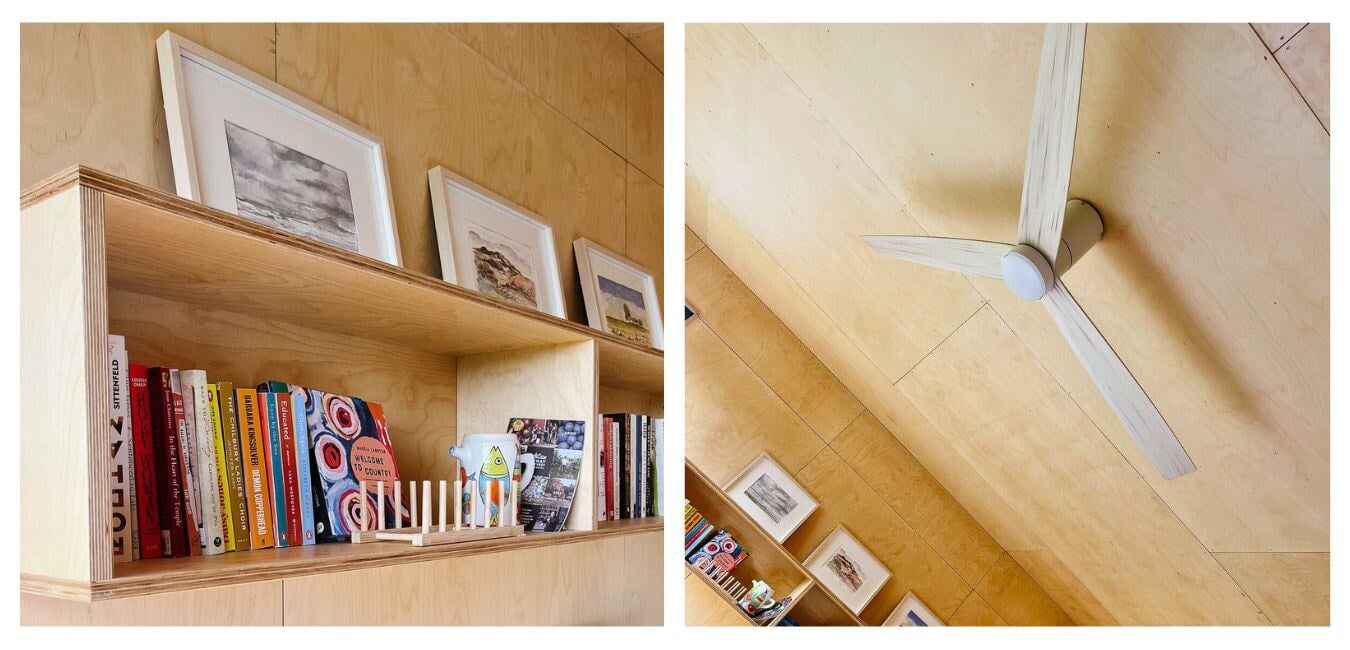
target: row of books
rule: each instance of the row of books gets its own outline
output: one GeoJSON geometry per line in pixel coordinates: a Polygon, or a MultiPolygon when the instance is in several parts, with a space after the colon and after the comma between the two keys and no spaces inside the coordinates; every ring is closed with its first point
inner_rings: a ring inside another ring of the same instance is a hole
{"type": "Polygon", "coordinates": [[[664,420],[640,414],[615,413],[600,415],[601,429],[599,455],[599,488],[596,492],[599,520],[613,520],[659,516],[663,514],[662,480],[664,461],[664,420]]]}
{"type": "MultiPolygon", "coordinates": [[[[129,363],[124,338],[110,335],[113,544],[114,561],[220,554],[229,551],[306,545],[346,539],[364,517],[374,518],[373,494],[362,500],[359,480],[395,482],[399,476],[380,404],[270,380],[253,388],[237,388],[230,382],[209,382],[205,372],[129,363]]],[[[406,511],[387,515],[390,524],[405,517],[406,511]]]]}
{"type": "Polygon", "coordinates": [[[684,554],[686,561],[696,569],[705,573],[715,567],[723,572],[731,572],[749,556],[748,551],[725,529],[719,529],[705,517],[686,499],[684,505],[684,554]]]}

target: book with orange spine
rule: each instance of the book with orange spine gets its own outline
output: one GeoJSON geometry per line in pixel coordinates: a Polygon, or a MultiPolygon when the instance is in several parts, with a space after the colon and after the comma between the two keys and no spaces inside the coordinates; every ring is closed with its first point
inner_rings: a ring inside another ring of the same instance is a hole
{"type": "Polygon", "coordinates": [[[258,395],[254,389],[236,388],[236,404],[238,412],[239,434],[243,453],[242,462],[244,471],[249,517],[250,548],[258,549],[276,546],[272,519],[271,476],[267,445],[264,438],[267,434],[261,420],[262,415],[258,405],[258,395]]]}

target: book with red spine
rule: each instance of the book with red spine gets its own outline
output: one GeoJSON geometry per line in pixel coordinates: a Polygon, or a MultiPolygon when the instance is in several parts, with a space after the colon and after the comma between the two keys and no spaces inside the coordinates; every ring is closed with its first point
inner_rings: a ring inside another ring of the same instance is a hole
{"type": "Polygon", "coordinates": [[[188,407],[183,397],[180,371],[172,368],[169,372],[170,378],[171,396],[176,427],[181,477],[181,486],[180,497],[183,503],[186,535],[187,555],[202,555],[202,540],[200,502],[197,492],[197,484],[195,475],[196,449],[193,440],[193,431],[194,423],[188,419],[188,407]]]}
{"type": "MultiPolygon", "coordinates": [[[[276,392],[275,402],[281,451],[283,486],[281,493],[284,497],[287,536],[289,545],[299,546],[303,544],[303,528],[297,464],[295,453],[295,425],[293,409],[293,395],[288,392],[276,392]]],[[[278,517],[283,512],[278,508],[278,517]]]]}
{"type": "Polygon", "coordinates": [[[168,368],[158,367],[149,370],[149,388],[157,474],[160,480],[158,487],[158,500],[161,517],[161,557],[182,557],[188,555],[186,525],[182,495],[183,486],[182,467],[179,455],[178,424],[174,415],[173,396],[168,368]]]}
{"type": "Polygon", "coordinates": [[[162,543],[160,535],[160,508],[158,489],[155,436],[152,421],[152,409],[147,366],[133,363],[129,365],[130,413],[132,422],[134,475],[135,479],[137,530],[141,559],[153,559],[162,556],[162,543]]]}
{"type": "Polygon", "coordinates": [[[603,453],[603,472],[604,496],[605,500],[604,505],[605,519],[610,520],[617,519],[614,515],[614,492],[613,488],[614,466],[614,450],[611,444],[611,437],[612,417],[604,416],[599,438],[603,453]]]}

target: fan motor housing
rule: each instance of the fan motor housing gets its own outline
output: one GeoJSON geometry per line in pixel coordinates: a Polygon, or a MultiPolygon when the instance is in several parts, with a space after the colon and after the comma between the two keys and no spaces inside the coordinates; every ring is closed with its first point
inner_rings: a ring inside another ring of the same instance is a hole
{"type": "Polygon", "coordinates": [[[1081,200],[1076,199],[1067,201],[1059,248],[1053,267],[1042,253],[1030,245],[1022,244],[1011,247],[1001,258],[1001,268],[1005,284],[1018,296],[1029,301],[1036,301],[1042,298],[1054,284],[1056,278],[1064,274],[1101,239],[1103,228],[1099,214],[1090,204],[1081,200]]]}

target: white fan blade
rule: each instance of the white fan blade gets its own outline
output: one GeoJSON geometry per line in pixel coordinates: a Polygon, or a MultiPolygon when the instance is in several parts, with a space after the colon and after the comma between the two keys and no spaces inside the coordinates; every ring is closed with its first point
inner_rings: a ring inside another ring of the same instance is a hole
{"type": "Polygon", "coordinates": [[[862,236],[864,241],[878,251],[888,256],[967,274],[997,279],[1002,279],[1001,256],[1011,248],[1010,244],[960,239],[913,236],[862,236]]]}
{"type": "Polygon", "coordinates": [[[1044,255],[1053,267],[1059,247],[1073,156],[1083,63],[1086,28],[1084,24],[1051,24],[1046,27],[1037,82],[1024,177],[1018,236],[1019,243],[1031,245],[1044,255]]]}
{"type": "Polygon", "coordinates": [[[1170,427],[1135,379],[1059,279],[1041,300],[1068,343],[1122,423],[1163,477],[1170,480],[1195,471],[1195,466],[1170,427]]]}

